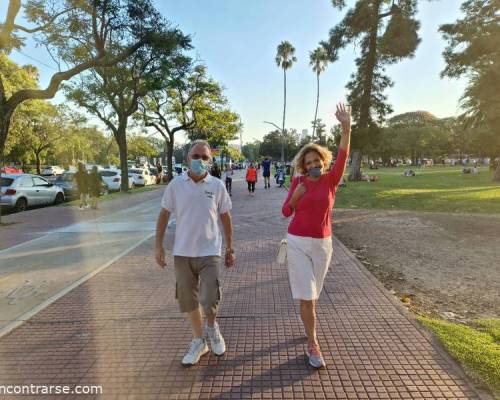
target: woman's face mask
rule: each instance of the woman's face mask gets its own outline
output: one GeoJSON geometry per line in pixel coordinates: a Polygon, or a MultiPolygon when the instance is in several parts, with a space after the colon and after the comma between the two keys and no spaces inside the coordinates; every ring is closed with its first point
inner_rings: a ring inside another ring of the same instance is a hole
{"type": "Polygon", "coordinates": [[[313,178],[317,178],[322,175],[322,171],[321,167],[312,167],[314,168],[310,168],[308,171],[309,176],[313,178]]]}
{"type": "Polygon", "coordinates": [[[190,168],[193,173],[197,176],[200,176],[209,171],[209,161],[205,161],[201,159],[192,159],[190,164],[190,168]]]}

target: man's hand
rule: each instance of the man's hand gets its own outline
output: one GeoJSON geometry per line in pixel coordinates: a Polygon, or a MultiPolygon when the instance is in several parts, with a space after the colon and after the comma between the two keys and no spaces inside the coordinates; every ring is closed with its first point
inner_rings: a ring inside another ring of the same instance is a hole
{"type": "Polygon", "coordinates": [[[236,258],[232,249],[228,248],[227,250],[226,248],[225,259],[225,266],[229,268],[234,266],[236,261],[236,258]]]}
{"type": "Polygon", "coordinates": [[[156,262],[160,268],[164,269],[166,267],[165,254],[163,246],[157,246],[155,250],[155,258],[156,262]]]}

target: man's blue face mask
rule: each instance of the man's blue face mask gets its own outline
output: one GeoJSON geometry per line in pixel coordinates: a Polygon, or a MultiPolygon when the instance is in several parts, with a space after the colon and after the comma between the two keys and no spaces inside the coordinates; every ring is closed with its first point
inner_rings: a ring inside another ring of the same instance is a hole
{"type": "Polygon", "coordinates": [[[209,162],[201,159],[192,159],[191,161],[190,168],[194,175],[200,176],[207,172],[209,168],[209,162]]]}

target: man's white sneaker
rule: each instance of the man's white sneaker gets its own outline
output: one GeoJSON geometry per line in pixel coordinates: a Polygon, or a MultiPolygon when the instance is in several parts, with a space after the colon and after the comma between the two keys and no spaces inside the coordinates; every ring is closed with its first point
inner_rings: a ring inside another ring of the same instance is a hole
{"type": "Polygon", "coordinates": [[[206,342],[205,338],[194,338],[191,343],[188,352],[184,357],[182,361],[182,366],[191,366],[197,364],[201,357],[207,353],[208,353],[209,349],[206,342]]]}
{"type": "Polygon", "coordinates": [[[206,326],[206,332],[208,337],[210,341],[210,346],[213,353],[217,356],[222,356],[226,352],[226,348],[225,341],[223,337],[220,332],[219,326],[217,322],[215,322],[213,327],[206,326]]]}

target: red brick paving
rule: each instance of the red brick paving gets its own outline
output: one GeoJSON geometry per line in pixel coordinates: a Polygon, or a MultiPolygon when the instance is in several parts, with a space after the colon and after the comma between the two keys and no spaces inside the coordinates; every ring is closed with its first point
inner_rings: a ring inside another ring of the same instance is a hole
{"type": "Polygon", "coordinates": [[[275,264],[275,250],[286,229],[286,222],[279,215],[280,203],[286,193],[278,189],[259,189],[255,198],[247,198],[241,182],[235,182],[234,199],[235,245],[239,262],[235,269],[225,271],[223,277],[223,298],[219,321],[228,346],[227,354],[220,358],[208,354],[197,366],[187,369],[179,364],[190,342],[190,330],[174,299],[174,280],[172,268],[161,270],[154,266],[152,239],[48,307],[22,326],[0,339],[0,385],[32,384],[102,385],[103,396],[32,396],[37,398],[78,399],[96,398],[117,399],[453,399],[477,399],[489,397],[472,387],[459,368],[441,348],[338,241],[334,242],[334,258],[318,307],[318,336],[329,368],[319,371],[309,368],[304,357],[305,343],[297,306],[291,299],[286,269],[275,264]]]}

